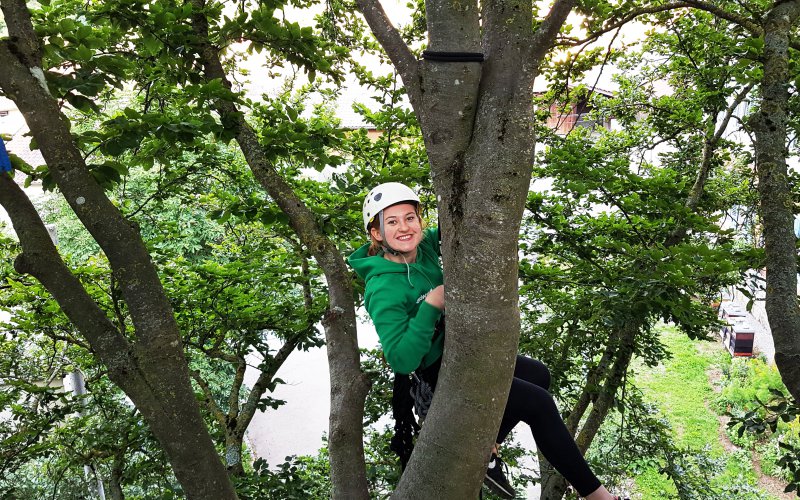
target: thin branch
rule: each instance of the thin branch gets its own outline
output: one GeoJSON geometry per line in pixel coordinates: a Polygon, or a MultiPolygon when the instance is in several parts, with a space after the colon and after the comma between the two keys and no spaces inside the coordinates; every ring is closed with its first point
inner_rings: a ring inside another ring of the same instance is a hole
{"type": "Polygon", "coordinates": [[[87,343],[79,339],[72,336],[61,335],[49,332],[46,332],[45,335],[49,338],[54,340],[66,342],[66,343],[78,346],[92,352],[91,346],[87,343]]]}
{"type": "Polygon", "coordinates": [[[685,0],[685,3],[694,8],[708,12],[720,18],[738,25],[742,27],[755,36],[762,36],[764,33],[763,27],[759,24],[750,19],[728,11],[712,3],[701,0],[685,0]]]}
{"type": "MultiPolygon", "coordinates": [[[[44,387],[46,388],[50,387],[50,384],[55,380],[56,376],[60,374],[65,361],[66,361],[65,355],[68,348],[68,343],[62,349],[61,356],[59,360],[57,365],[51,370],[49,375],[44,383],[44,387]]],[[[42,399],[40,395],[35,396],[33,405],[31,410],[34,414],[38,413],[39,407],[42,399]]]]}
{"type": "Polygon", "coordinates": [[[237,424],[241,431],[245,430],[249,424],[258,407],[258,403],[269,385],[273,380],[278,370],[293,351],[299,343],[300,338],[304,337],[304,332],[299,332],[284,343],[279,351],[270,359],[268,368],[262,370],[256,382],[253,386],[248,396],[248,400],[242,407],[237,424]]]}
{"type": "Polygon", "coordinates": [[[599,186],[599,191],[604,194],[606,198],[610,203],[618,208],[630,225],[631,228],[646,248],[655,243],[650,239],[646,238],[638,229],[636,224],[635,224],[626,210],[615,196],[609,191],[602,186],[599,186]]]}
{"type": "MultiPolygon", "coordinates": [[[[713,154],[717,146],[728,126],[732,118],[736,108],[742,103],[753,88],[755,84],[751,82],[740,91],[726,109],[722,121],[716,129],[711,137],[707,137],[704,143],[701,162],[696,179],[685,203],[685,207],[693,212],[697,210],[710,172],[713,154]]],[[[668,237],[665,243],[667,247],[675,245],[683,239],[688,232],[688,228],[684,224],[680,227],[675,229],[668,237]]],[[[716,120],[716,115],[711,119],[716,120]]]]}
{"type": "Polygon", "coordinates": [[[564,46],[579,46],[593,41],[605,34],[618,29],[640,16],[684,8],[691,7],[689,3],[684,1],[680,1],[659,6],[655,6],[637,9],[629,13],[624,17],[605,26],[598,31],[590,34],[585,39],[570,39],[558,44],[564,46]]]}
{"type": "Polygon", "coordinates": [[[202,402],[213,416],[218,422],[222,428],[225,428],[227,424],[226,416],[215,400],[212,392],[208,384],[197,370],[190,370],[190,374],[192,378],[198,385],[201,389],[205,397],[202,402]]]}
{"type": "Polygon", "coordinates": [[[723,120],[713,138],[714,143],[720,140],[733,116],[735,109],[744,101],[755,86],[755,82],[751,82],[743,88],[736,96],[732,102],[725,111],[725,114],[723,120]]]}
{"type": "Polygon", "coordinates": [[[186,341],[186,345],[194,347],[202,352],[206,355],[213,358],[222,360],[234,364],[238,363],[239,358],[232,354],[225,353],[218,348],[207,348],[198,343],[190,341],[186,341]]]}
{"type": "MultiPolygon", "coordinates": [[[[585,98],[587,102],[590,100],[596,89],[600,79],[613,51],[613,45],[621,31],[620,27],[614,34],[607,47],[606,53],[597,76],[588,94],[585,98]]],[[[567,135],[568,135],[577,127],[578,119],[576,119],[573,123],[567,135]]]]}
{"type": "Polygon", "coordinates": [[[164,189],[170,186],[179,182],[187,179],[192,172],[187,172],[173,179],[162,185],[157,189],[140,204],[137,208],[126,216],[130,218],[134,217],[148,205],[154,199],[159,196],[164,196],[164,189]]]}

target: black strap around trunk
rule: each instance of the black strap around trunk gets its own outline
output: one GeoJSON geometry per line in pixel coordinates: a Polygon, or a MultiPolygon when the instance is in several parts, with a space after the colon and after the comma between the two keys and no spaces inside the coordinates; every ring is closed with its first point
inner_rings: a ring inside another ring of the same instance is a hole
{"type": "Polygon", "coordinates": [[[442,62],[484,62],[484,53],[466,52],[445,52],[424,50],[422,54],[423,59],[431,61],[442,62]]]}

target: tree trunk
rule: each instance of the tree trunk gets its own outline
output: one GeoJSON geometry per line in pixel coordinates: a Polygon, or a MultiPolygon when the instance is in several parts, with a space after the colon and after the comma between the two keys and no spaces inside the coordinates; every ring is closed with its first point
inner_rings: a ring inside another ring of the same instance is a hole
{"type": "MultiPolygon", "coordinates": [[[[324,272],[328,286],[329,307],[322,322],[325,330],[331,389],[331,404],[328,440],[333,498],[355,500],[369,498],[363,442],[363,421],[364,405],[370,382],[361,370],[351,276],[341,254],[336,246],[320,229],[314,215],[281,176],[269,160],[254,131],[233,102],[219,100],[216,104],[222,123],[236,133],[236,139],[256,179],[287,216],[293,229],[324,272]]],[[[219,79],[228,88],[232,87],[219,59],[219,49],[208,42],[208,22],[205,16],[203,0],[194,0],[193,29],[200,41],[198,47],[207,80],[219,79]]]]}
{"type": "Polygon", "coordinates": [[[539,65],[572,7],[572,1],[558,1],[536,31],[531,31],[533,6],[530,1],[488,1],[479,8],[478,3],[426,1],[429,51],[483,53],[484,62],[416,61],[375,0],[358,0],[359,8],[403,79],[408,95],[422,128],[439,207],[447,314],[447,341],[437,389],[426,422],[394,497],[458,499],[476,498],[508,395],[518,343],[519,327],[517,276],[518,233],[532,168],[533,133],[532,84],[539,65]]]}
{"type": "Polygon", "coordinates": [[[8,174],[1,174],[0,179],[0,203],[8,212],[24,252],[14,262],[18,272],[32,274],[51,293],[64,312],[87,340],[99,358],[108,368],[108,375],[133,401],[164,448],[179,481],[190,499],[201,499],[212,493],[217,498],[237,498],[203,422],[189,380],[185,361],[180,350],[176,352],[174,346],[181,347],[177,331],[162,331],[168,345],[142,342],[131,343],[115,329],[105,314],[89,296],[75,276],[65,266],[51,240],[43,223],[29,200],[8,174]]]}
{"type": "Polygon", "coordinates": [[[775,345],[775,361],[785,384],[794,398],[800,401],[800,312],[797,299],[797,255],[792,196],[787,171],[787,119],[789,75],[788,71],[789,57],[788,51],[789,35],[800,13],[800,0],[779,2],[766,16],[764,27],[764,71],[761,88],[761,107],[751,120],[755,135],[756,168],[758,175],[766,259],[766,309],[775,345]]]}
{"type": "Polygon", "coordinates": [[[234,489],[217,454],[201,416],[191,385],[174,314],[137,228],[124,218],[92,177],[70,134],[68,121],[59,111],[58,104],[50,94],[42,72],[37,40],[24,0],[2,0],[1,5],[11,38],[0,42],[0,88],[20,109],[40,148],[53,178],[75,213],[104,251],[119,282],[134,325],[136,340],[130,342],[113,326],[61,260],[33,206],[8,174],[0,175],[0,201],[9,214],[23,249],[15,264],[18,273],[31,273],[47,288],[108,369],[109,378],[123,389],[137,407],[164,448],[178,479],[189,498],[237,498],[234,489]]]}

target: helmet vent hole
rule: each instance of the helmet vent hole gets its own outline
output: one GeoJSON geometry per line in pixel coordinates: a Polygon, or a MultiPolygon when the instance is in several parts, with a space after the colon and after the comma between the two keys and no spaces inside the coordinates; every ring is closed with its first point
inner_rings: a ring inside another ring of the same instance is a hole
{"type": "Polygon", "coordinates": [[[375,201],[380,201],[380,200],[382,197],[382,193],[379,193],[375,195],[374,198],[375,201]]]}

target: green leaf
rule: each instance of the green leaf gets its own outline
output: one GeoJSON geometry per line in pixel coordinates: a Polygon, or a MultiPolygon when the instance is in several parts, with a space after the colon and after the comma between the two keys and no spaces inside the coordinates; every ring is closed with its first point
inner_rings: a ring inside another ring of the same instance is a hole
{"type": "Polygon", "coordinates": [[[100,110],[93,100],[81,95],[75,94],[67,94],[65,97],[67,101],[74,107],[79,110],[86,112],[99,112],[100,110]]]}
{"type": "Polygon", "coordinates": [[[77,60],[82,61],[89,61],[92,57],[94,52],[90,48],[85,45],[80,45],[75,51],[75,56],[77,60]]]}

